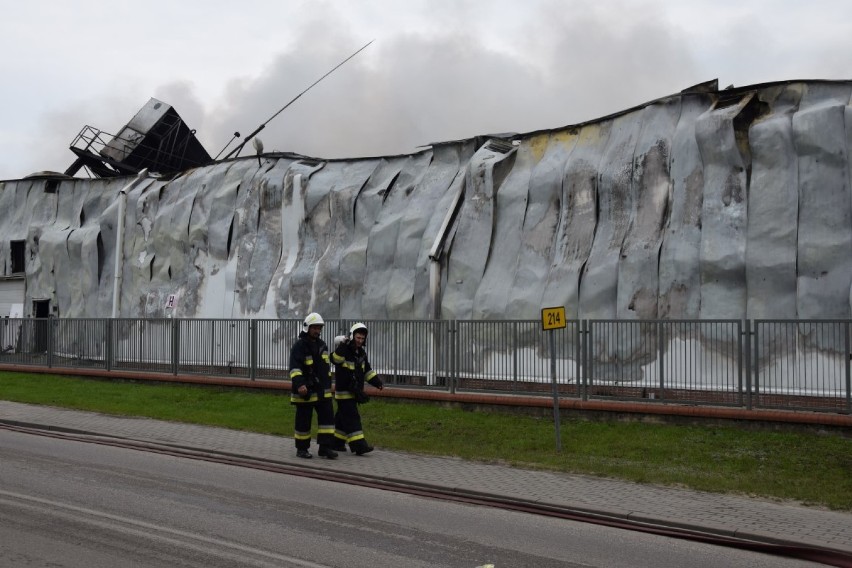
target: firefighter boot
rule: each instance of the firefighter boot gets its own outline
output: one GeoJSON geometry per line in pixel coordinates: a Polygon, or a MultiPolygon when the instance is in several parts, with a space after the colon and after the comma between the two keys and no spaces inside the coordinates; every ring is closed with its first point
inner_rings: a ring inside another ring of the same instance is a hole
{"type": "Polygon", "coordinates": [[[350,448],[352,452],[359,456],[363,455],[370,452],[374,450],[373,446],[369,445],[365,439],[361,439],[350,443],[350,448]]]}
{"type": "Polygon", "coordinates": [[[338,456],[337,452],[328,446],[322,445],[319,448],[318,455],[322,457],[326,457],[328,459],[336,459],[338,456]]]}

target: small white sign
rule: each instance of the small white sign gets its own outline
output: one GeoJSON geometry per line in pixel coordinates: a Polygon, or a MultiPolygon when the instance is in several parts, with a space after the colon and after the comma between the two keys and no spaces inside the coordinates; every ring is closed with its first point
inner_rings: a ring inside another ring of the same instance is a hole
{"type": "Polygon", "coordinates": [[[174,294],[170,294],[167,299],[166,305],[166,309],[174,309],[176,305],[176,295],[174,294]]]}

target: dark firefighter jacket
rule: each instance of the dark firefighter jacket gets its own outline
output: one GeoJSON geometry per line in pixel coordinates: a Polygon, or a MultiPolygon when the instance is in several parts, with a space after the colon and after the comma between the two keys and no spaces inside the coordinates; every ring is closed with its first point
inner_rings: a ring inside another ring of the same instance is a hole
{"type": "Polygon", "coordinates": [[[383,383],[371,367],[366,352],[363,348],[356,348],[354,341],[350,340],[339,344],[332,356],[332,360],[335,364],[335,399],[342,400],[354,398],[353,392],[353,384],[357,390],[363,390],[365,380],[378,389],[383,383]]]}
{"type": "Polygon", "coordinates": [[[301,332],[298,339],[294,344],[291,350],[289,363],[291,384],[291,403],[300,404],[309,404],[317,402],[320,398],[332,398],[331,386],[332,380],[328,349],[326,344],[320,337],[315,341],[310,340],[306,332],[301,332]],[[308,388],[308,394],[304,396],[298,394],[298,390],[303,384],[308,388]]]}

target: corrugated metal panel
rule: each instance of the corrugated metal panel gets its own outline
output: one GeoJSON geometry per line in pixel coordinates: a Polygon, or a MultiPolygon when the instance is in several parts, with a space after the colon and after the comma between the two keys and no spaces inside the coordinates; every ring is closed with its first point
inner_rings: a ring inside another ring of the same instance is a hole
{"type": "Polygon", "coordinates": [[[0,317],[5,317],[10,315],[10,311],[12,304],[23,304],[25,293],[25,281],[24,277],[19,279],[6,279],[0,280],[0,317]]]}

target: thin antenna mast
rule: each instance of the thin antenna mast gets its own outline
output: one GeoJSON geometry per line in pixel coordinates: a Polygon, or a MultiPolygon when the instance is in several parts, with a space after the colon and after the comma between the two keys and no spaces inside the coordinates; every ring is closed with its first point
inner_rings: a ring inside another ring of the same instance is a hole
{"type": "Polygon", "coordinates": [[[372,40],[366,44],[333,68],[304,90],[291,100],[256,129],[250,134],[243,139],[242,143],[233,149],[230,153],[226,155],[224,159],[227,159],[236,154],[238,156],[245,144],[261,131],[271,121],[308,91],[336,70],[366,48],[376,40],[372,40]]]}

